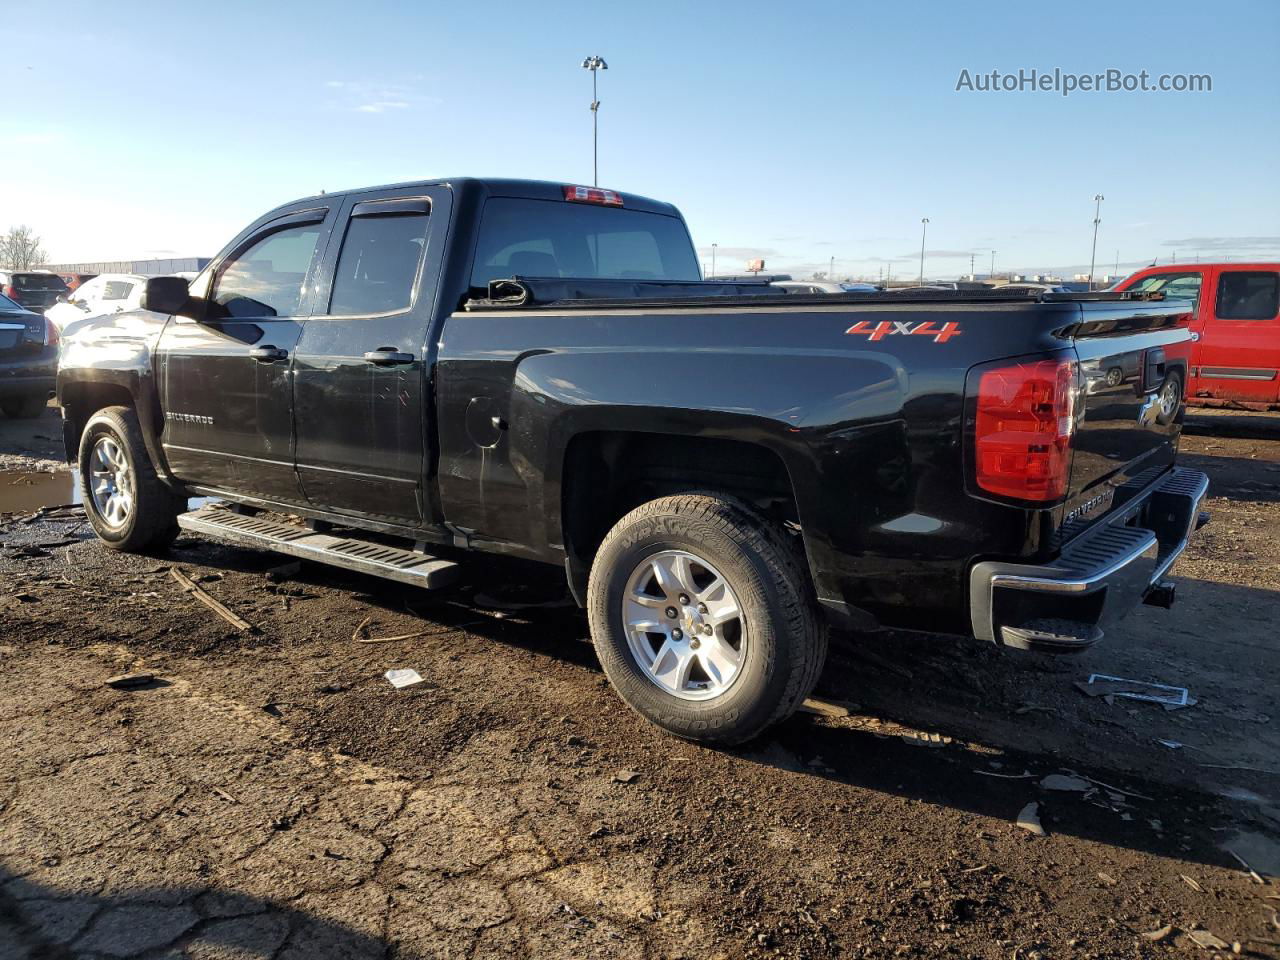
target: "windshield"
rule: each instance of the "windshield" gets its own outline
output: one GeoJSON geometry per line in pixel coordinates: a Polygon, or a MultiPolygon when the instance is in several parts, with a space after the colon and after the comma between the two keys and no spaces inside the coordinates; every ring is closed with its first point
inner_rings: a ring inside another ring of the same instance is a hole
{"type": "Polygon", "coordinates": [[[518,276],[687,281],[701,280],[691,240],[682,221],[672,216],[578,203],[495,197],[485,204],[471,285],[484,288],[491,280],[518,276]]]}
{"type": "Polygon", "coordinates": [[[66,283],[58,276],[53,274],[33,273],[15,273],[13,277],[13,283],[16,288],[22,290],[50,290],[65,291],[67,287],[66,283]]]}

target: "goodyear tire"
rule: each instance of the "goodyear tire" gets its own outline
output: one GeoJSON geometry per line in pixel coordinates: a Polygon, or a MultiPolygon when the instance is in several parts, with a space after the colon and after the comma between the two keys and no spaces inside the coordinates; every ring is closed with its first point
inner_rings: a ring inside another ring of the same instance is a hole
{"type": "Polygon", "coordinates": [[[791,714],[814,687],[826,657],[827,635],[801,555],[786,533],[739,500],[713,493],[689,493],[649,501],[624,516],[604,538],[591,569],[587,604],[595,649],[612,686],[631,708],[664,730],[688,739],[727,745],[745,742],[791,714]]]}
{"type": "Polygon", "coordinates": [[[185,501],[157,476],[142,439],[142,431],[135,412],[128,407],[114,406],[97,411],[87,422],[82,433],[78,457],[81,493],[87,517],[97,536],[109,547],[126,552],[143,552],[164,548],[178,535],[177,515],[185,509],[185,501]]]}

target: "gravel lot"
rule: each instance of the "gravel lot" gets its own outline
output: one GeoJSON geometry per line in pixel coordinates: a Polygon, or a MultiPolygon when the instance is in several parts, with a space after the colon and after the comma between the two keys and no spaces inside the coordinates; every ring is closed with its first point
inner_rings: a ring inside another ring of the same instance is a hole
{"type": "MultiPolygon", "coordinates": [[[[1011,654],[942,637],[887,633],[838,641],[818,693],[848,716],[800,715],[747,749],[711,751],[655,732],[613,698],[594,659],[584,620],[552,573],[470,560],[466,584],[436,596],[314,565],[280,579],[266,574],[283,559],[184,537],[163,557],[120,556],[99,546],[75,510],[36,517],[11,499],[32,484],[0,474],[0,541],[0,958],[726,957],[1161,957],[1200,951],[1210,935],[1250,956],[1280,957],[1280,715],[1280,439],[1244,418],[1204,417],[1184,443],[1184,460],[1210,472],[1213,519],[1178,566],[1179,603],[1169,612],[1143,607],[1097,648],[1073,659],[1011,654]],[[1195,703],[1183,709],[1085,696],[1074,685],[1096,672],[1187,687],[1195,703]],[[241,634],[183,593],[168,571],[176,565],[258,630],[241,634]],[[112,690],[104,679],[132,669],[156,674],[145,689],[112,690]],[[394,691],[383,671],[416,668],[425,682],[394,691]],[[1044,836],[1014,823],[1034,803],[1044,836]]],[[[53,412],[46,420],[0,424],[4,469],[36,469],[58,458],[53,412]]]]}

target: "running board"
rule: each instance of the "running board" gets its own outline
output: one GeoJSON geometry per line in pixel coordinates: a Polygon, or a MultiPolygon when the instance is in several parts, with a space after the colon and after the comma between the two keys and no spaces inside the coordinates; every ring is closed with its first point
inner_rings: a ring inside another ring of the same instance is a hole
{"type": "Polygon", "coordinates": [[[238,545],[268,550],[430,589],[448,586],[456,580],[459,572],[458,564],[413,551],[355,538],[336,536],[264,517],[241,514],[221,505],[210,505],[179,515],[177,521],[181,529],[238,545]]]}

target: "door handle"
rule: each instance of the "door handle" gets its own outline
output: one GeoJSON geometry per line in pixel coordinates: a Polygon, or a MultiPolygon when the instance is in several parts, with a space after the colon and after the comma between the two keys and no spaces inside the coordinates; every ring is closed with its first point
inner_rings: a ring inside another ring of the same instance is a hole
{"type": "Polygon", "coordinates": [[[363,360],[378,365],[387,366],[409,364],[414,362],[415,358],[413,354],[398,351],[393,347],[385,347],[363,353],[363,360]]]}
{"type": "Polygon", "coordinates": [[[288,351],[271,345],[266,345],[249,349],[249,356],[260,362],[272,362],[287,359],[288,355],[288,351]]]}

